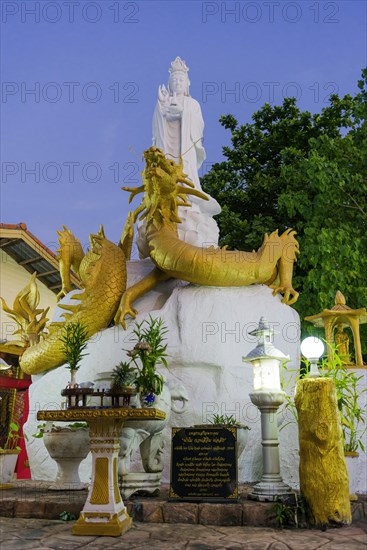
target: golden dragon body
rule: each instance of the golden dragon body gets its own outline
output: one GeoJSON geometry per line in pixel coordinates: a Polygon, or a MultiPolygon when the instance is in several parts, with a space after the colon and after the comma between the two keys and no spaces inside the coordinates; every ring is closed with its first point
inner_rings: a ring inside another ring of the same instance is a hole
{"type": "Polygon", "coordinates": [[[102,227],[98,234],[90,235],[90,250],[84,255],[81,245],[71,232],[64,228],[64,232],[59,232],[60,238],[59,261],[63,284],[63,288],[58,297],[59,298],[71,290],[69,274],[71,266],[78,272],[84,289],[82,293],[71,296],[76,305],[59,305],[64,311],[65,321],[46,325],[47,332],[39,342],[26,348],[20,359],[20,365],[23,371],[29,374],[39,373],[61,365],[65,362],[65,357],[62,351],[60,339],[62,329],[67,323],[79,321],[87,328],[89,338],[99,331],[109,326],[119,305],[121,297],[126,287],[126,258],[123,250],[106,238],[102,227]]]}
{"type": "Polygon", "coordinates": [[[181,221],[178,214],[178,206],[191,206],[187,201],[187,195],[194,195],[208,201],[207,196],[194,188],[193,184],[185,177],[182,164],[178,165],[165,157],[159,149],[152,147],[145,152],[146,167],[143,173],[143,185],[137,188],[123,188],[131,193],[130,202],[138,193],[145,192],[142,204],[133,212],[133,220],[146,218],[146,235],[150,256],[156,267],[152,272],[139,282],[126,290],[122,298],[119,310],[114,319],[125,327],[125,315],[135,316],[137,312],[133,307],[133,302],[161,281],[172,277],[200,285],[217,286],[245,286],[256,283],[271,286],[274,295],[279,292],[283,293],[283,303],[292,304],[297,300],[298,294],[292,287],[293,266],[299,249],[293,229],[288,229],[280,237],[277,231],[265,236],[262,246],[256,251],[251,252],[237,251],[229,251],[225,248],[207,248],[194,246],[179,240],[177,232],[177,224],[181,221]]]}

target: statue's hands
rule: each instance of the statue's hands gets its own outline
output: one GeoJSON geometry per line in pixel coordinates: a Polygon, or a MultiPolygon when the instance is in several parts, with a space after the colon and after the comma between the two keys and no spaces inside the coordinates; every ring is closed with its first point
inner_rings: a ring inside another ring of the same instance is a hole
{"type": "Polygon", "coordinates": [[[168,101],[169,97],[169,93],[164,84],[162,85],[160,85],[158,89],[158,99],[162,107],[165,107],[168,101]]]}

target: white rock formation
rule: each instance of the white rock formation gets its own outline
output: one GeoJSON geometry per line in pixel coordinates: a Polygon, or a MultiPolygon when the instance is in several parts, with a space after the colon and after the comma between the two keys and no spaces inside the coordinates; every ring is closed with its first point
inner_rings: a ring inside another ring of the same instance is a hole
{"type": "MultiPolygon", "coordinates": [[[[173,426],[189,426],[206,422],[212,414],[234,414],[237,420],[250,426],[251,430],[248,443],[239,466],[239,482],[254,481],[260,479],[262,460],[260,429],[260,412],[250,401],[249,394],[252,388],[252,367],[242,362],[242,358],[256,345],[256,339],[247,334],[256,327],[261,316],[265,316],[269,322],[280,333],[275,335],[274,346],[291,356],[290,369],[296,369],[299,365],[299,315],[290,307],[282,304],[279,296],[273,297],[270,289],[263,285],[238,288],[201,287],[175,281],[170,281],[162,284],[137,302],[139,322],[149,314],[163,318],[169,330],[168,336],[169,370],[160,369],[169,382],[182,383],[186,388],[190,399],[188,410],[181,415],[172,415],[169,428],[173,426]]],[[[47,454],[42,441],[31,437],[37,427],[36,412],[41,409],[59,408],[62,400],[60,391],[68,382],[69,372],[66,368],[60,367],[43,375],[34,376],[30,391],[30,414],[25,430],[29,438],[27,445],[33,479],[55,479],[56,466],[47,454]]],[[[124,350],[133,348],[131,333],[134,324],[132,320],[126,331],[116,327],[106,329],[92,338],[88,346],[89,355],[84,358],[77,376],[79,382],[95,380],[100,372],[111,371],[115,364],[127,357],[124,350]]],[[[280,431],[280,451],[282,476],[285,482],[296,488],[298,484],[298,437],[296,425],[292,423],[280,431]]],[[[130,262],[128,266],[129,286],[141,278],[152,266],[150,259],[138,262],[130,262]]],[[[162,480],[168,483],[170,466],[170,428],[165,434],[165,464],[162,480]]],[[[366,457],[361,455],[360,460],[358,492],[366,491],[366,457]]],[[[88,481],[90,474],[90,456],[80,465],[80,476],[83,481],[88,481]]],[[[293,420],[290,414],[281,410],[277,422],[283,424],[293,420]]],[[[133,470],[142,470],[141,465],[134,465],[133,470]]]]}

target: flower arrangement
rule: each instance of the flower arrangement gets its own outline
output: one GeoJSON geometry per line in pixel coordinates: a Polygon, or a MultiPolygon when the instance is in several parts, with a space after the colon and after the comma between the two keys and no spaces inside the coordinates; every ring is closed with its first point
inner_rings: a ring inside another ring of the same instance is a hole
{"type": "Polygon", "coordinates": [[[144,399],[144,403],[149,406],[155,402],[156,397],[162,393],[164,381],[164,377],[155,370],[158,365],[163,365],[168,368],[166,357],[167,344],[163,342],[166,340],[165,336],[168,331],[162,319],[150,317],[140,323],[136,323],[133,332],[136,339],[136,343],[133,349],[127,352],[127,356],[131,357],[131,361],[125,364],[124,369],[130,374],[129,369],[135,372],[135,376],[134,383],[138,391],[144,399]]]}

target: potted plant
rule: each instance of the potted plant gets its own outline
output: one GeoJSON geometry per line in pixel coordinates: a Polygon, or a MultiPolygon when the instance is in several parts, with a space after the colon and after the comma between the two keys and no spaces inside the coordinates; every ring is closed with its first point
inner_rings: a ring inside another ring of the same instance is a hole
{"type": "Polygon", "coordinates": [[[168,332],[161,318],[153,318],[149,315],[149,319],[145,319],[142,323],[136,323],[133,333],[137,341],[133,349],[127,353],[131,358],[131,364],[134,364],[137,374],[135,380],[135,385],[141,396],[143,406],[151,406],[154,404],[156,397],[162,393],[164,381],[164,377],[156,371],[157,365],[163,365],[168,368],[166,357],[167,344],[163,343],[165,339],[165,334],[168,332]]]}
{"type": "Polygon", "coordinates": [[[4,484],[8,484],[12,479],[14,474],[15,468],[19,453],[21,449],[18,445],[18,442],[20,438],[19,431],[19,427],[15,422],[10,422],[9,429],[4,446],[0,448],[0,486],[4,484]]]}
{"type": "Polygon", "coordinates": [[[112,398],[112,406],[120,406],[119,398],[123,396],[123,406],[128,406],[130,403],[130,397],[136,395],[137,391],[135,384],[137,371],[135,368],[131,367],[129,362],[121,361],[114,369],[112,372],[111,381],[111,387],[108,393],[112,398]]]}
{"type": "Polygon", "coordinates": [[[57,463],[57,475],[55,481],[47,488],[51,490],[80,490],[85,488],[85,484],[82,483],[79,476],[79,466],[82,460],[86,458],[90,451],[89,438],[89,428],[86,422],[76,422],[68,425],[58,426],[49,422],[37,425],[37,432],[32,436],[36,438],[42,438],[45,446],[50,456],[57,463]]]}
{"type": "Polygon", "coordinates": [[[62,334],[60,340],[62,343],[62,351],[65,355],[65,359],[68,365],[67,367],[71,373],[71,380],[67,387],[71,389],[78,388],[78,385],[76,381],[76,373],[80,366],[81,358],[88,354],[82,352],[87,348],[88,334],[87,328],[79,321],[75,322],[70,322],[64,325],[62,334]]]}
{"type": "Polygon", "coordinates": [[[209,423],[214,425],[217,427],[233,427],[237,428],[237,455],[238,461],[246,446],[248,438],[248,434],[250,429],[247,425],[245,425],[238,423],[233,415],[224,415],[214,414],[210,420],[209,418],[209,423]]]}

